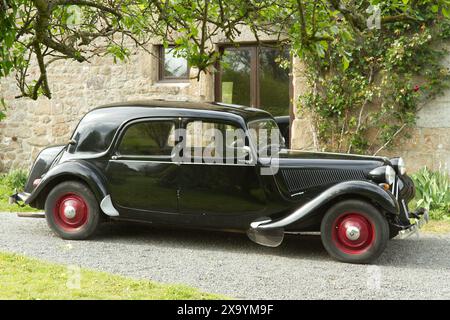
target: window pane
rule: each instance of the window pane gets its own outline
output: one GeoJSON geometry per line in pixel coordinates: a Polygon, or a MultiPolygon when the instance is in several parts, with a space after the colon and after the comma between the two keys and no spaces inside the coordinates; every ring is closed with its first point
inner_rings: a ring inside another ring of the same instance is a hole
{"type": "Polygon", "coordinates": [[[254,143],[257,147],[259,152],[264,152],[260,155],[271,155],[272,151],[278,152],[278,150],[284,147],[284,142],[277,124],[273,119],[262,119],[249,122],[248,125],[250,136],[254,143]]]}
{"type": "Polygon", "coordinates": [[[173,48],[164,48],[164,59],[163,78],[174,78],[187,79],[189,75],[188,74],[188,67],[187,60],[181,57],[177,57],[173,48]]]}
{"type": "Polygon", "coordinates": [[[155,155],[170,156],[175,140],[175,128],[174,123],[167,121],[155,121],[153,122],[148,122],[135,124],[128,128],[122,139],[119,149],[120,154],[125,155],[154,156],[155,155]]]}
{"type": "Polygon", "coordinates": [[[250,82],[251,60],[251,53],[250,49],[227,49],[224,53],[221,66],[222,70],[221,84],[222,98],[222,102],[250,106],[250,82]]]}
{"type": "Polygon", "coordinates": [[[289,74],[289,68],[284,69],[280,65],[280,61],[289,62],[290,58],[289,51],[285,50],[281,51],[275,48],[261,47],[259,57],[259,76],[260,86],[259,90],[260,94],[260,107],[269,112],[274,116],[289,115],[289,110],[290,96],[289,89],[290,85],[289,74]]]}
{"type": "Polygon", "coordinates": [[[235,155],[237,147],[243,147],[245,142],[245,134],[243,130],[233,125],[222,123],[198,121],[188,122],[186,129],[186,148],[187,154],[184,156],[197,157],[202,157],[206,158],[211,157],[216,157],[220,158],[229,157],[233,158],[235,155]]]}

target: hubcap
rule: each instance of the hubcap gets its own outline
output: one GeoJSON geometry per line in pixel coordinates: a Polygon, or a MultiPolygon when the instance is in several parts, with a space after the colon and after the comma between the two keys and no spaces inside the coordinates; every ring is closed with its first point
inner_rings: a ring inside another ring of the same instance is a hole
{"type": "Polygon", "coordinates": [[[365,252],[373,245],[375,238],[375,229],[373,224],[369,218],[360,213],[343,213],[334,221],[333,225],[332,240],[336,247],[343,252],[349,254],[360,254],[365,252]]]}
{"type": "Polygon", "coordinates": [[[67,219],[73,219],[76,215],[76,210],[73,206],[69,205],[67,205],[64,209],[64,214],[67,219]]]}
{"type": "Polygon", "coordinates": [[[358,227],[354,226],[348,226],[346,229],[346,235],[349,240],[353,240],[353,241],[357,240],[360,236],[360,229],[358,227]]]}
{"type": "Polygon", "coordinates": [[[88,219],[88,207],[86,203],[82,197],[78,195],[72,193],[68,193],[60,197],[56,203],[54,209],[54,213],[55,223],[61,228],[67,231],[71,231],[79,228],[85,225],[88,219]]]}

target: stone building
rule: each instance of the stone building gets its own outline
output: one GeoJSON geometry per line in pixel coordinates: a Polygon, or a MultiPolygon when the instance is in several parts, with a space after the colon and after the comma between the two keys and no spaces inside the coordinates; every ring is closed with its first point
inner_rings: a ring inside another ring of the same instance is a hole
{"type": "MultiPolygon", "coordinates": [[[[218,50],[224,50],[229,58],[226,65],[216,73],[201,74],[199,81],[189,78],[196,75],[198,71],[188,67],[184,60],[173,56],[170,48],[164,49],[158,43],[152,44],[153,55],[143,51],[136,51],[127,62],[114,64],[111,57],[95,58],[89,63],[63,61],[52,64],[48,72],[53,98],[49,100],[43,96],[36,101],[28,99],[14,99],[18,92],[14,78],[3,79],[0,83],[0,97],[4,98],[8,106],[6,119],[0,122],[0,173],[15,168],[28,168],[39,151],[45,146],[66,143],[72,131],[82,116],[90,109],[103,104],[122,101],[154,99],[209,101],[221,101],[255,106],[268,110],[277,115],[291,115],[292,122],[291,137],[291,147],[297,149],[311,149],[313,145],[311,129],[308,121],[296,117],[294,101],[305,89],[300,61],[294,59],[291,71],[277,67],[273,57],[283,54],[270,47],[256,47],[253,41],[245,36],[239,49],[223,45],[219,41],[215,44],[218,50]]],[[[410,139],[398,143],[395,153],[404,157],[410,170],[414,171],[424,165],[436,169],[443,166],[447,171],[450,163],[450,89],[443,96],[431,101],[420,111],[417,126],[412,130],[410,139]]],[[[445,63],[450,67],[450,57],[445,63]]]]}

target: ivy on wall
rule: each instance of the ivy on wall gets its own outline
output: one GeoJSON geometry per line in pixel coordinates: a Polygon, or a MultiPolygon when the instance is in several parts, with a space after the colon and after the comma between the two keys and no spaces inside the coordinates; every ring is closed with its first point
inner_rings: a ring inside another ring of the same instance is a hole
{"type": "Polygon", "coordinates": [[[311,116],[318,139],[320,150],[339,152],[377,154],[386,148],[390,148],[397,139],[408,134],[408,129],[415,124],[417,112],[431,99],[442,92],[447,87],[450,76],[449,70],[441,64],[448,51],[444,42],[450,38],[450,23],[444,15],[437,19],[432,5],[425,5],[418,8],[416,14],[421,19],[400,21],[390,25],[381,25],[381,29],[366,30],[356,35],[353,41],[344,45],[338,40],[332,43],[322,58],[317,54],[307,55],[307,77],[311,90],[299,98],[299,113],[311,116]],[[344,50],[348,59],[341,59],[344,50]]]}

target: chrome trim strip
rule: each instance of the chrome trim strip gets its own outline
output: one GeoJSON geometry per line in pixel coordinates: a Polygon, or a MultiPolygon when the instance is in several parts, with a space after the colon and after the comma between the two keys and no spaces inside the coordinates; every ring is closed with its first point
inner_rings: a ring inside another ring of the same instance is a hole
{"type": "Polygon", "coordinates": [[[409,214],[408,209],[407,207],[404,199],[402,199],[401,204],[402,202],[403,209],[405,212],[406,218],[409,219],[410,219],[410,218],[409,214]]]}
{"type": "Polygon", "coordinates": [[[255,166],[257,165],[253,163],[247,164],[249,163],[239,163],[235,164],[229,163],[209,163],[197,162],[199,163],[193,162],[177,162],[167,161],[147,160],[126,159],[111,159],[108,161],[115,162],[125,162],[123,161],[130,162],[140,162],[157,163],[164,164],[185,165],[215,165],[236,166],[242,166],[240,167],[249,166],[255,166]]]}

